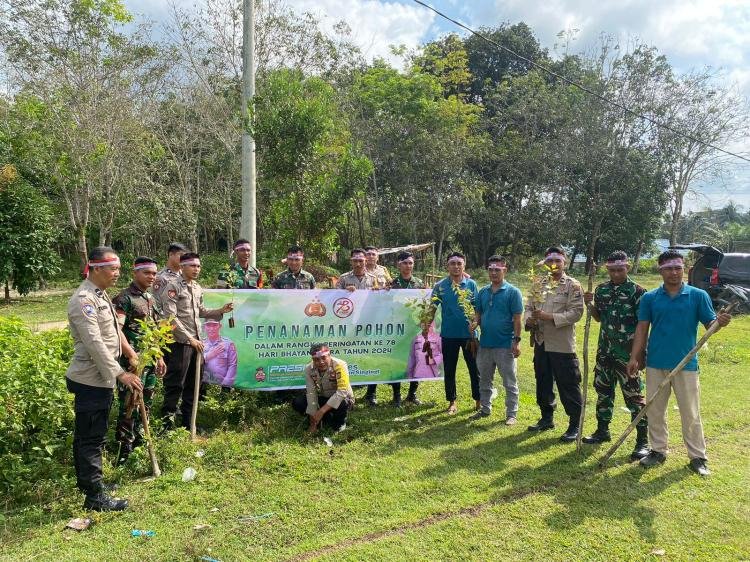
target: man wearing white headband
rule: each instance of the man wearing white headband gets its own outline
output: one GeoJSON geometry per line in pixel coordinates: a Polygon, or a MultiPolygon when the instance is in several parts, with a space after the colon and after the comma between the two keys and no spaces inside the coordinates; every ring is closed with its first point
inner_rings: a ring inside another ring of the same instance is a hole
{"type": "Polygon", "coordinates": [[[641,300],[638,313],[638,323],[627,369],[629,376],[635,376],[639,369],[646,368],[647,398],[654,401],[649,411],[648,432],[652,448],[650,453],[639,461],[642,466],[651,467],[664,463],[668,450],[668,437],[666,413],[670,395],[674,389],[681,419],[683,437],[689,460],[689,468],[701,476],[708,476],[706,448],[700,411],[700,390],[697,355],[672,379],[670,384],[654,398],[658,386],[696,344],[697,329],[699,322],[707,328],[716,321],[722,328],[730,323],[731,315],[724,313],[715,314],[709,295],[704,290],[684,284],[684,257],[674,250],[667,250],[658,256],[659,270],[663,280],[662,286],[646,293],[641,300]]]}
{"type": "Polygon", "coordinates": [[[366,261],[366,270],[370,273],[374,275],[376,279],[375,288],[381,289],[389,287],[392,281],[390,273],[384,266],[378,264],[379,252],[377,248],[373,246],[367,246],[364,248],[366,261]]]}
{"type": "Polygon", "coordinates": [[[245,239],[237,239],[233,246],[233,253],[235,257],[235,261],[230,267],[229,271],[221,271],[218,275],[216,284],[216,288],[230,288],[227,279],[230,270],[236,274],[236,280],[234,283],[234,288],[239,289],[258,289],[263,288],[263,280],[261,271],[250,264],[250,257],[252,253],[252,248],[249,241],[245,239]]]}
{"type": "Polygon", "coordinates": [[[115,311],[106,289],[115,285],[120,275],[120,259],[111,247],[97,247],[90,252],[88,263],[88,275],[69,300],[67,312],[71,336],[74,343],[74,351],[71,363],[66,373],[66,384],[69,391],[74,394],[75,426],[73,444],[73,455],[78,488],[85,493],[84,508],[99,511],[122,511],[128,507],[128,501],[109,497],[104,490],[102,479],[102,451],[105,444],[110,410],[113,399],[113,389],[116,383],[120,383],[133,391],[142,392],[143,385],[135,374],[127,372],[118,361],[123,353],[131,366],[137,365],[138,357],[122,334],[117,322],[115,311]]]}
{"type": "MultiPolygon", "coordinates": [[[[475,402],[475,409],[480,410],[479,373],[474,355],[468,346],[476,327],[473,317],[470,325],[454,291],[454,287],[469,291],[470,299],[475,304],[478,293],[476,282],[465,275],[466,258],[461,252],[453,252],[447,256],[448,276],[436,283],[432,291],[433,304],[441,307],[442,320],[441,327],[441,340],[443,357],[445,397],[449,403],[447,412],[451,415],[457,414],[456,368],[460,351],[462,353],[469,373],[472,396],[475,402]]],[[[428,328],[434,317],[422,326],[422,335],[428,338],[428,328]]]]}
{"type": "Polygon", "coordinates": [[[295,397],[292,403],[293,408],[298,412],[309,417],[309,432],[316,433],[322,423],[329,425],[336,431],[341,431],[346,428],[346,424],[348,413],[353,407],[355,399],[349,380],[348,366],[345,362],[331,356],[330,350],[326,344],[312,344],[310,352],[312,361],[306,365],[304,370],[306,385],[306,394],[295,397]]]}
{"type": "MultiPolygon", "coordinates": [[[[151,290],[157,274],[157,264],[149,257],[142,256],[135,259],[133,266],[133,281],[112,300],[119,323],[128,343],[137,350],[143,332],[138,321],[158,318],[158,310],[151,290]]],[[[125,385],[117,383],[119,407],[115,438],[119,445],[118,465],[124,463],[134,448],[142,444],[140,411],[132,405],[133,395],[125,385]],[[129,405],[132,411],[128,414],[129,405]]],[[[143,386],[143,401],[148,414],[150,411],[157,377],[163,376],[166,370],[164,359],[159,359],[156,365],[146,368],[141,375],[141,382],[143,386]]],[[[120,362],[124,369],[128,367],[121,357],[120,362]]]]}
{"type": "Polygon", "coordinates": [[[534,367],[536,383],[536,399],[541,412],[540,421],[528,427],[528,431],[544,431],[554,428],[553,414],[557,404],[554,387],[556,383],[565,412],[569,418],[567,430],[559,439],[564,442],[573,442],[577,439],[582,400],[580,384],[581,378],[576,350],[575,324],[583,315],[584,305],[580,283],[565,273],[566,254],[560,247],[550,247],[545,252],[544,262],[552,271],[552,289],[546,292],[541,306],[536,306],[529,296],[525,312],[526,329],[534,332],[534,367]]]}
{"type": "Polygon", "coordinates": [[[316,285],[315,279],[312,274],[302,268],[304,261],[304,250],[298,245],[293,245],[288,250],[286,260],[287,270],[280,273],[273,278],[271,285],[273,289],[294,289],[305,290],[314,289],[316,285]]]}
{"type": "MultiPolygon", "coordinates": [[[[601,323],[594,372],[594,388],[597,394],[597,428],[592,435],[581,439],[586,444],[596,444],[611,441],[609,426],[613,416],[616,386],[619,382],[625,404],[631,413],[631,419],[638,415],[645,403],[641,378],[637,373],[632,378],[627,375],[627,366],[638,321],[638,306],[646,290],[628,277],[629,266],[627,254],[623,251],[615,251],[605,260],[609,281],[597,286],[594,293],[584,293],[584,300],[595,320],[601,323]]],[[[648,439],[647,420],[645,416],[636,427],[636,444],[630,458],[634,461],[639,460],[648,454],[648,439]]]]}
{"type": "Polygon", "coordinates": [[[164,400],[161,413],[166,428],[174,428],[174,420],[179,402],[182,416],[182,425],[188,429],[193,403],[195,378],[193,374],[196,368],[195,362],[200,360],[199,355],[203,353],[204,347],[200,333],[200,318],[221,319],[223,314],[233,310],[232,302],[216,309],[205,309],[203,302],[203,289],[197,281],[201,270],[200,256],[196,253],[188,252],[180,257],[181,273],[179,280],[171,283],[163,290],[163,317],[173,318],[175,343],[171,345],[171,355],[164,381],[164,400]]]}
{"type": "Polygon", "coordinates": [[[481,409],[470,418],[477,420],[491,415],[495,370],[500,371],[505,391],[505,425],[515,425],[519,402],[519,391],[517,381],[517,359],[522,351],[520,347],[522,326],[523,300],[520,290],[505,280],[507,265],[507,259],[500,255],[493,255],[488,260],[488,272],[490,283],[480,290],[477,298],[476,311],[477,322],[481,327],[480,347],[476,359],[480,375],[480,396],[481,409]]]}

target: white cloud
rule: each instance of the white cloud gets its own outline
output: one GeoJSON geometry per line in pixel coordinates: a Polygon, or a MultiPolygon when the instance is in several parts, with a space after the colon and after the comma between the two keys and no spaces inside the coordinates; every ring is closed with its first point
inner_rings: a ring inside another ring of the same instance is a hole
{"type": "Polygon", "coordinates": [[[350,0],[343,2],[339,0],[288,0],[288,5],[297,11],[312,13],[319,19],[323,28],[330,31],[337,22],[344,20],[351,27],[353,40],[362,50],[364,56],[369,60],[375,57],[381,57],[395,64],[400,61],[390,53],[389,45],[403,45],[413,48],[426,40],[434,19],[434,15],[415,4],[411,5],[394,1],[386,2],[375,0],[350,0]]]}

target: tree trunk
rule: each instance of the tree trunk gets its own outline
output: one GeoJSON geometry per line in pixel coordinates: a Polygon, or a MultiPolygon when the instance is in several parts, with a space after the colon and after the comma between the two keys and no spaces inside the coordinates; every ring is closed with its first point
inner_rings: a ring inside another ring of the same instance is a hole
{"type": "Polygon", "coordinates": [[[6,278],[5,285],[5,300],[6,304],[10,305],[11,304],[10,293],[9,283],[7,279],[6,278]]]}
{"type": "Polygon", "coordinates": [[[88,261],[88,253],[85,228],[79,227],[77,230],[77,236],[76,249],[79,256],[80,268],[82,274],[88,261]]]}
{"type": "Polygon", "coordinates": [[[644,245],[644,242],[641,238],[638,243],[633,262],[632,274],[637,274],[639,269],[639,265],[644,245]]]}
{"type": "Polygon", "coordinates": [[[675,202],[674,211],[673,209],[670,223],[669,242],[670,247],[676,245],[676,232],[681,218],[682,206],[682,197],[679,197],[675,202]]]}
{"type": "Polygon", "coordinates": [[[586,266],[585,271],[588,275],[595,267],[595,259],[596,244],[600,236],[603,219],[600,218],[595,220],[587,253],[586,260],[586,266]]]}

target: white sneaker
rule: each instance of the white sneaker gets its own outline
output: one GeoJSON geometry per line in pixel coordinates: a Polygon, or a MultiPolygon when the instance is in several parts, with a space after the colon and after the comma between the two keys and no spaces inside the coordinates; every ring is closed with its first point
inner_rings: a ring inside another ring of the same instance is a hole
{"type": "Polygon", "coordinates": [[[496,399],[498,395],[498,392],[497,388],[493,387],[492,389],[491,396],[491,401],[495,401],[493,400],[496,399]]]}
{"type": "Polygon", "coordinates": [[[336,431],[336,433],[338,433],[344,431],[346,428],[347,427],[346,424],[342,424],[336,431]]]}

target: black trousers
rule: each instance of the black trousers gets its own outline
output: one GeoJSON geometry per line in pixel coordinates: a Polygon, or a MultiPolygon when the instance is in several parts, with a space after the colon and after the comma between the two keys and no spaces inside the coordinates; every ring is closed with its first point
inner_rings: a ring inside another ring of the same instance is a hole
{"type": "MultiPolygon", "coordinates": [[[[193,403],[195,383],[195,370],[198,354],[194,348],[187,344],[173,343],[171,347],[170,360],[163,380],[164,390],[164,399],[161,412],[163,420],[174,418],[179,403],[183,426],[189,428],[193,403]]],[[[202,380],[204,366],[201,362],[200,379],[202,380]]]]}
{"type": "Polygon", "coordinates": [[[536,399],[541,411],[541,417],[546,420],[552,420],[556,402],[554,390],[554,384],[556,383],[565,412],[569,416],[571,424],[578,426],[582,404],[582,397],[580,385],[581,378],[578,359],[574,353],[546,352],[543,344],[535,344],[534,351],[534,367],[536,383],[536,399]]]}
{"type": "Polygon", "coordinates": [[[446,400],[450,402],[455,401],[457,397],[456,388],[456,371],[459,354],[459,350],[463,352],[463,356],[469,372],[472,396],[474,400],[480,400],[480,396],[479,381],[480,377],[475,358],[468,348],[469,338],[449,338],[441,337],[444,372],[444,383],[446,400]]]}
{"type": "MultiPolygon", "coordinates": [[[[333,428],[338,429],[346,423],[350,405],[347,401],[342,401],[338,408],[332,410],[325,414],[322,419],[322,424],[333,428]]],[[[307,398],[305,394],[301,394],[292,399],[292,406],[294,410],[303,415],[306,415],[307,405],[307,398]]],[[[321,406],[327,402],[328,398],[322,396],[318,396],[318,404],[321,406]]]]}
{"type": "Polygon", "coordinates": [[[73,448],[73,456],[78,488],[87,495],[94,495],[102,491],[102,454],[105,444],[108,427],[109,414],[114,395],[113,389],[89,386],[66,379],[66,384],[69,391],[74,394],[74,410],[75,414],[73,448]]]}
{"type": "MultiPolygon", "coordinates": [[[[417,381],[414,381],[409,383],[408,397],[412,398],[416,396],[416,392],[418,388],[419,384],[417,381]]],[[[397,383],[390,383],[391,388],[392,386],[394,399],[401,396],[401,382],[397,383]]],[[[366,396],[370,396],[375,397],[377,384],[372,384],[367,386],[366,396]]]]}

